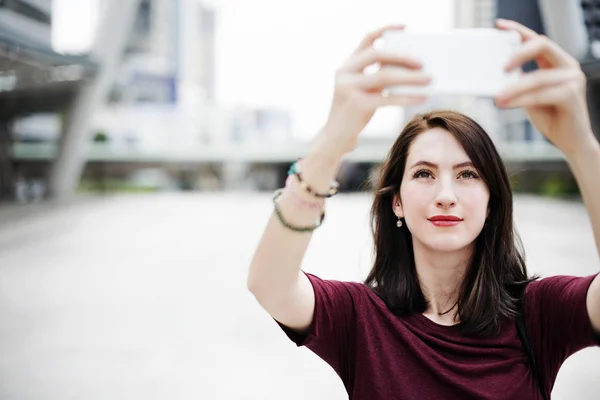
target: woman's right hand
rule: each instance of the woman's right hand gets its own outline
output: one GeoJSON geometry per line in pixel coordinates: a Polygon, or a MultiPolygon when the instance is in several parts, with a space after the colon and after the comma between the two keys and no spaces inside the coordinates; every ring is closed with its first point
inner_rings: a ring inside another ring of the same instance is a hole
{"type": "Polygon", "coordinates": [[[422,103],[426,100],[426,96],[396,95],[383,96],[382,92],[386,87],[405,85],[427,85],[430,81],[430,77],[421,70],[422,66],[419,61],[405,55],[386,52],[374,48],[374,42],[389,30],[402,30],[404,26],[393,25],[383,27],[368,34],[353,53],[336,72],[334,95],[328,119],[317,139],[317,145],[327,147],[330,152],[337,152],[340,157],[356,148],[359,134],[365,127],[379,107],[392,105],[405,106],[422,103]],[[381,67],[377,72],[370,74],[364,74],[365,68],[376,63],[381,67]],[[404,69],[391,69],[387,66],[398,66],[404,69]]]}

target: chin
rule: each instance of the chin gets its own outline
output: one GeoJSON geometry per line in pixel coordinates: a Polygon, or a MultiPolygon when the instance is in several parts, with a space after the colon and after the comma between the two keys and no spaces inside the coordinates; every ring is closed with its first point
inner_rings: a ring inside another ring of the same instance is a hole
{"type": "Polygon", "coordinates": [[[431,240],[431,238],[422,242],[424,246],[432,251],[439,252],[445,252],[450,253],[459,251],[463,250],[473,244],[474,241],[463,238],[453,237],[445,237],[443,238],[439,238],[436,240],[431,240]]]}
{"type": "Polygon", "coordinates": [[[444,253],[453,253],[464,249],[471,244],[469,243],[461,244],[449,243],[446,243],[442,244],[435,244],[427,247],[434,251],[444,253]]]}

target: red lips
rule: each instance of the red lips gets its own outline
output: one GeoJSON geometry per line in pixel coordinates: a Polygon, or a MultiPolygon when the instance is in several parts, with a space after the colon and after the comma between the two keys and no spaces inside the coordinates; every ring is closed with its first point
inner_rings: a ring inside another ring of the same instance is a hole
{"type": "Polygon", "coordinates": [[[443,215],[439,215],[429,218],[430,221],[435,222],[447,221],[452,222],[458,222],[462,221],[462,218],[450,215],[445,216],[443,215]]]}

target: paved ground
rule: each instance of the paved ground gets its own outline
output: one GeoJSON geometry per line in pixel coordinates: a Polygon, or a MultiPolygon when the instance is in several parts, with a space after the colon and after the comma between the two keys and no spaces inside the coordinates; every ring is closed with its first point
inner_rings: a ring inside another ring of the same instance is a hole
{"type": "MultiPolygon", "coordinates": [[[[246,270],[271,208],[268,196],[255,194],[197,195],[176,194],[87,200],[64,206],[0,207],[0,400],[136,399],[285,399],[344,400],[344,389],[332,370],[306,349],[298,349],[288,341],[245,289],[246,270]]],[[[587,275],[600,269],[585,211],[581,204],[526,198],[517,199],[517,221],[527,249],[530,269],[543,275],[562,274],[587,275]]],[[[370,265],[367,195],[341,195],[331,201],[325,227],[316,233],[306,258],[305,269],[326,278],[361,279],[370,265]]],[[[554,393],[554,399],[598,399],[600,395],[600,349],[589,349],[575,355],[563,366],[554,393]]]]}

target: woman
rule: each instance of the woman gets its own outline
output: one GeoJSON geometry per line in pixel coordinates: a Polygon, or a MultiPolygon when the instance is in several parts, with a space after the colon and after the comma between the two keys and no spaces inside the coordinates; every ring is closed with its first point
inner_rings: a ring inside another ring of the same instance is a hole
{"type": "MultiPolygon", "coordinates": [[[[313,230],[323,221],[325,199],[337,193],[333,180],[343,155],[356,147],[357,136],[380,106],[416,104],[425,100],[420,97],[381,95],[382,88],[404,84],[427,84],[429,80],[415,59],[374,51],[373,44],[387,29],[403,29],[393,25],[369,34],[337,73],[335,93],[329,117],[308,155],[292,168],[285,188],[276,195],[274,212],[253,258],[248,277],[248,287],[262,305],[297,345],[305,345],[336,369],[351,399],[548,399],[561,363],[575,351],[600,344],[600,278],[561,276],[538,280],[529,278],[513,230],[512,197],[506,171],[489,137],[476,122],[456,112],[440,111],[416,117],[404,129],[384,162],[372,209],[374,241],[376,253],[374,265],[364,284],[322,280],[299,269],[313,230]],[[403,72],[384,70],[364,76],[364,68],[374,63],[404,66],[403,72]]],[[[600,250],[600,145],[592,133],[585,97],[585,78],[577,62],[555,44],[516,22],[499,20],[497,27],[519,31],[525,43],[506,67],[510,71],[534,59],[541,69],[526,75],[494,99],[499,107],[524,107],[534,125],[563,152],[577,180],[592,221],[597,246],[600,250]]]]}

